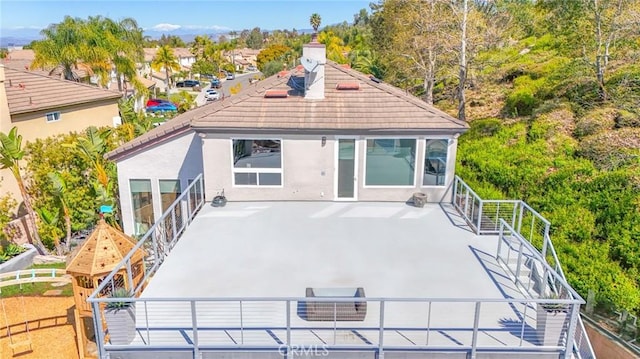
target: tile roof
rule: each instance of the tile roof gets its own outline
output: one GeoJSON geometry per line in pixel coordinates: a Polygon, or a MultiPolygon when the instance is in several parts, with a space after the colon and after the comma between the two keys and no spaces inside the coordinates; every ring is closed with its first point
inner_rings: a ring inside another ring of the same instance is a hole
{"type": "Polygon", "coordinates": [[[5,86],[9,111],[12,115],[50,109],[55,109],[60,107],[109,99],[117,99],[121,97],[121,93],[95,87],[90,85],[64,80],[36,73],[3,66],[5,75],[5,86]]]}
{"type": "Polygon", "coordinates": [[[224,100],[205,105],[182,114],[111,152],[106,157],[115,158],[193,129],[199,130],[234,131],[277,131],[281,133],[306,132],[341,133],[339,132],[390,134],[423,132],[459,133],[468,130],[468,124],[455,118],[396,87],[373,80],[367,76],[342,65],[327,60],[325,68],[325,98],[321,100],[306,100],[303,92],[304,74],[301,66],[290,72],[282,72],[248,87],[238,94],[224,100]],[[338,83],[358,84],[358,90],[337,90],[338,83]],[[290,95],[286,97],[264,96],[268,90],[285,91],[290,95]]]}
{"type": "MultiPolygon", "coordinates": [[[[191,53],[190,49],[186,48],[172,48],[175,57],[178,58],[184,58],[195,57],[195,55],[191,53]]],[[[159,49],[158,47],[154,48],[145,48],[143,49],[144,55],[144,61],[147,62],[151,62],[159,49]]]]}

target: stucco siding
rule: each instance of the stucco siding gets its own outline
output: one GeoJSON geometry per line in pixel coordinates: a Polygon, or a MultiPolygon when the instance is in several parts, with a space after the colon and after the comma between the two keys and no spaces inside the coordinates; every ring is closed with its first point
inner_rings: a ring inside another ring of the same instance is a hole
{"type": "Polygon", "coordinates": [[[209,134],[204,141],[203,148],[204,158],[206,198],[210,198],[223,189],[229,201],[291,200],[333,200],[334,150],[333,141],[328,141],[323,147],[321,136],[268,136],[228,135],[222,136],[209,134]],[[283,187],[242,187],[233,185],[232,156],[231,138],[246,139],[282,139],[282,169],[283,187]]]}
{"type": "MultiPolygon", "coordinates": [[[[336,201],[336,138],[328,136],[326,144],[322,146],[322,136],[312,136],[292,135],[282,136],[218,135],[208,134],[203,141],[204,174],[206,197],[210,199],[223,189],[229,201],[312,200],[336,201]],[[235,186],[233,180],[233,162],[231,138],[246,139],[282,139],[282,187],[235,186]]],[[[357,140],[357,171],[355,175],[357,183],[356,199],[360,201],[408,201],[416,191],[427,193],[429,202],[447,201],[450,187],[454,174],[457,141],[452,138],[440,137],[448,141],[447,172],[443,186],[422,186],[425,152],[425,138],[419,138],[416,145],[415,178],[413,186],[401,186],[374,187],[365,185],[365,175],[367,138],[360,136],[357,140]]]]}
{"type": "Polygon", "coordinates": [[[79,132],[91,126],[100,127],[108,126],[113,127],[113,118],[119,116],[117,100],[108,100],[103,102],[63,107],[54,110],[40,111],[30,113],[11,115],[11,122],[12,126],[17,126],[18,133],[22,134],[24,141],[32,141],[39,138],[45,138],[50,136],[72,132],[79,132]],[[46,114],[51,112],[60,112],[60,120],[52,122],[46,122],[46,114]]]}
{"type": "Polygon", "coordinates": [[[188,186],[189,180],[193,179],[203,172],[202,163],[202,145],[200,137],[190,132],[181,136],[149,148],[130,157],[120,159],[117,163],[119,188],[122,220],[125,233],[134,235],[133,211],[129,179],[147,179],[151,182],[154,216],[156,220],[162,215],[162,209],[159,185],[159,180],[170,180],[179,179],[182,192],[188,186]]]}

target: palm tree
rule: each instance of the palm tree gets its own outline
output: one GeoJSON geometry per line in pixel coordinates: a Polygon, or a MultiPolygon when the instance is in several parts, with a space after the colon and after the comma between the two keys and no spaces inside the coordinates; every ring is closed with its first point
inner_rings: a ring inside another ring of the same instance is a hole
{"type": "Polygon", "coordinates": [[[320,26],[321,22],[321,18],[319,14],[315,13],[313,13],[310,18],[310,23],[314,30],[314,33],[317,33],[318,29],[320,26]]]}
{"type": "Polygon", "coordinates": [[[32,46],[35,56],[30,68],[45,68],[62,66],[62,76],[68,80],[78,80],[73,72],[74,69],[77,69],[79,60],[83,58],[88,47],[84,46],[86,33],[83,29],[83,21],[78,18],[73,18],[67,15],[62,22],[58,24],[53,24],[40,32],[44,38],[43,40],[35,41],[32,46]]]}
{"type": "Polygon", "coordinates": [[[0,161],[1,169],[9,169],[15,178],[21,193],[27,212],[28,230],[32,231],[31,238],[34,245],[40,254],[44,254],[49,253],[40,239],[36,225],[36,215],[31,203],[31,199],[27,191],[20,171],[19,162],[24,156],[25,152],[22,148],[22,136],[17,133],[17,127],[13,127],[10,131],[8,135],[0,131],[0,161]]]}
{"type": "Polygon", "coordinates": [[[176,71],[180,69],[180,66],[172,50],[168,45],[164,45],[158,49],[158,51],[155,56],[152,60],[151,65],[152,69],[156,71],[160,71],[164,68],[167,81],[167,90],[170,86],[170,72],[176,71]]]}

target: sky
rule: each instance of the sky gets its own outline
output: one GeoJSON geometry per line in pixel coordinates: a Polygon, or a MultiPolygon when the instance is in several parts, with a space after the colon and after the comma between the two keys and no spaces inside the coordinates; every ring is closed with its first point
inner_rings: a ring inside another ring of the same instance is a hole
{"type": "Polygon", "coordinates": [[[282,0],[278,1],[266,0],[147,0],[44,0],[39,1],[23,0],[0,0],[0,36],[9,34],[13,36],[21,31],[35,31],[46,27],[50,24],[61,22],[66,15],[85,19],[89,16],[101,15],[116,20],[131,16],[137,21],[139,26],[146,30],[166,31],[179,29],[183,34],[187,29],[197,33],[220,31],[252,29],[257,26],[264,30],[285,29],[310,29],[309,19],[311,14],[318,13],[322,19],[322,26],[340,23],[344,21],[353,22],[353,15],[363,8],[369,9],[370,0],[282,0]]]}

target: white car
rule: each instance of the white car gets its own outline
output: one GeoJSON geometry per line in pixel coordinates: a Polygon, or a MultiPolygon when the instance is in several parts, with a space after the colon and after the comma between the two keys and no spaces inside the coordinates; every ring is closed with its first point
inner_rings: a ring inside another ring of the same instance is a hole
{"type": "Polygon", "coordinates": [[[205,94],[205,99],[206,97],[207,101],[212,101],[219,100],[220,98],[220,93],[217,91],[212,89],[208,89],[205,94]]]}

